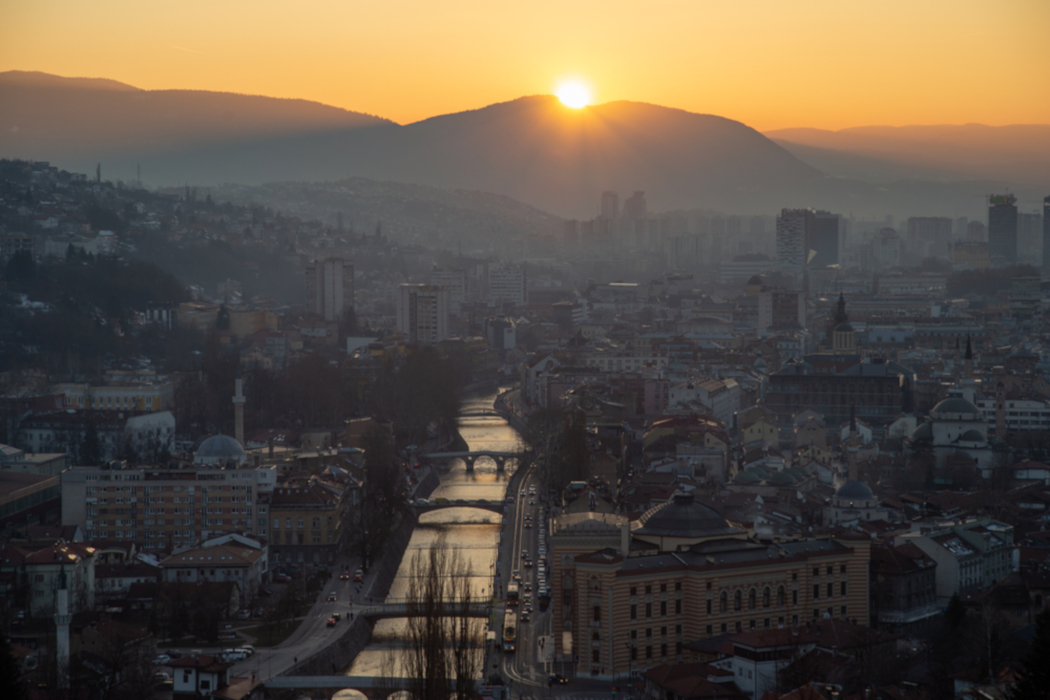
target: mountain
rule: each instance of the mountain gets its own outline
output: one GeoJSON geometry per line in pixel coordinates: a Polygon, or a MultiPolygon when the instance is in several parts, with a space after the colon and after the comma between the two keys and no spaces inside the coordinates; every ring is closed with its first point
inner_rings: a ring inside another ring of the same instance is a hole
{"type": "Polygon", "coordinates": [[[993,127],[979,124],[889,127],[885,126],[865,126],[834,131],[806,128],[787,129],[765,132],[767,136],[801,159],[832,175],[884,182],[901,177],[917,177],[946,180],[997,179],[1029,184],[1050,191],[1050,125],[1036,124],[993,127]]]}
{"type": "MultiPolygon", "coordinates": [[[[927,147],[942,159],[916,162],[905,157],[927,148],[919,131],[774,132],[775,140],[731,119],[623,100],[572,111],[552,96],[532,96],[405,125],[312,102],[199,91],[143,90],[111,81],[63,78],[37,73],[0,73],[0,156],[49,161],[68,170],[91,173],[100,162],[104,178],[134,180],[140,167],[144,182],[157,186],[339,181],[355,177],[457,190],[481,191],[510,197],[561,217],[592,218],[603,191],[645,191],[651,211],[708,208],[728,213],[774,213],[782,207],[806,206],[856,214],[980,214],[983,195],[1008,188],[1023,198],[1041,198],[1040,189],[1019,187],[1011,169],[1003,166],[990,175],[974,165],[966,182],[956,182],[966,159],[949,160],[953,149],[972,129],[965,127],[946,144],[927,147]]],[[[1037,150],[1031,168],[1044,168],[1050,158],[1037,150]]],[[[1004,143],[992,136],[979,143],[1004,143]]]]}

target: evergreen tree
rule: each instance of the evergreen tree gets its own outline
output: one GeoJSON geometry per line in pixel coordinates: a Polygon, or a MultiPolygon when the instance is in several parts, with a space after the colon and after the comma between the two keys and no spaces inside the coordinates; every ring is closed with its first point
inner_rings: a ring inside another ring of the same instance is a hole
{"type": "Polygon", "coordinates": [[[80,466],[98,466],[102,461],[103,456],[100,438],[97,427],[94,421],[88,423],[80,448],[80,466]]]}
{"type": "Polygon", "coordinates": [[[1009,694],[1010,700],[1050,700],[1050,608],[1045,608],[1036,616],[1036,632],[1030,651],[1021,661],[1021,667],[1017,674],[1017,680],[1009,694]]]}

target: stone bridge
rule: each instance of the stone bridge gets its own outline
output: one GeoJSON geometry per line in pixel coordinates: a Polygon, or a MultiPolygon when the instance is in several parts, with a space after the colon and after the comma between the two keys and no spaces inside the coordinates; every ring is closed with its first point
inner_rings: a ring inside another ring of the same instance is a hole
{"type": "Polygon", "coordinates": [[[513,459],[517,459],[520,455],[516,452],[482,451],[452,452],[430,453],[425,456],[432,461],[438,461],[449,462],[455,459],[461,459],[466,463],[466,472],[473,472],[475,462],[478,458],[485,457],[491,458],[496,464],[498,472],[503,472],[507,461],[513,459]]]}
{"type": "Polygon", "coordinates": [[[467,500],[457,499],[438,503],[431,501],[424,503],[417,501],[413,502],[412,506],[418,515],[438,510],[450,508],[474,508],[487,510],[494,513],[501,514],[504,512],[504,505],[502,501],[478,500],[467,500]]]}
{"type": "MultiPolygon", "coordinates": [[[[381,604],[368,606],[355,611],[355,615],[363,616],[371,620],[409,617],[412,606],[403,600],[389,600],[381,604]]],[[[492,605],[489,600],[470,601],[466,616],[480,618],[488,618],[492,613],[492,605]]],[[[462,614],[462,603],[446,602],[448,616],[458,616],[462,614]]]]}

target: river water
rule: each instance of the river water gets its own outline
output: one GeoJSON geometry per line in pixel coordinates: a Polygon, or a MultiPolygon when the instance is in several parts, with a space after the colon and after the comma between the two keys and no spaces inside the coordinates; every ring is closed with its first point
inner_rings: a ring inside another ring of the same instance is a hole
{"type": "MultiPolygon", "coordinates": [[[[474,574],[471,579],[472,596],[478,598],[492,595],[493,570],[498,554],[502,516],[488,511],[468,508],[450,508],[422,515],[415,529],[389,592],[389,598],[403,598],[407,592],[416,552],[425,551],[443,538],[446,547],[455,548],[474,574]]],[[[483,458],[476,461],[474,471],[467,473],[464,463],[457,460],[448,472],[441,475],[440,486],[430,495],[430,501],[438,498],[475,500],[484,499],[499,501],[505,497],[508,478],[514,463],[508,466],[507,473],[498,475],[494,461],[483,458]]],[[[378,676],[403,675],[397,650],[403,639],[406,624],[404,620],[381,620],[376,623],[369,645],[356,657],[347,675],[378,676]]],[[[519,448],[519,434],[499,416],[460,418],[459,431],[470,450],[514,451],[519,448]]],[[[492,408],[495,394],[464,399],[463,413],[492,408]]]]}

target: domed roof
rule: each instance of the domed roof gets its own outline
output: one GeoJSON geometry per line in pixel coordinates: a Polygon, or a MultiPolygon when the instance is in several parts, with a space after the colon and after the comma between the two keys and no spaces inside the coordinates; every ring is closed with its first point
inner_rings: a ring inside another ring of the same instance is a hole
{"type": "Polygon", "coordinates": [[[235,460],[242,460],[247,456],[240,443],[233,437],[221,434],[217,434],[208,438],[201,443],[196,452],[196,457],[222,461],[235,460]]]}
{"type": "Polygon", "coordinates": [[[634,531],[634,535],[645,536],[687,538],[705,538],[740,534],[740,530],[731,526],[724,518],[711,508],[695,501],[691,495],[676,495],[672,501],[658,505],[648,510],[639,518],[640,528],[634,531]]]}
{"type": "Polygon", "coordinates": [[[909,439],[913,441],[924,440],[932,440],[933,436],[932,428],[932,424],[928,422],[924,422],[916,427],[909,436],[909,439]]]}
{"type": "Polygon", "coordinates": [[[986,438],[977,429],[969,429],[959,436],[958,440],[969,442],[984,442],[986,438]]]}
{"type": "Polygon", "coordinates": [[[835,332],[854,332],[852,325],[847,322],[839,323],[835,328],[835,332]]]}
{"type": "Polygon", "coordinates": [[[959,420],[955,416],[962,416],[962,420],[983,420],[983,415],[980,409],[970,401],[960,397],[951,397],[943,400],[934,406],[930,413],[931,418],[943,420],[959,420]]]}
{"type": "Polygon", "coordinates": [[[873,493],[865,482],[857,480],[852,480],[847,482],[840,488],[836,494],[836,498],[854,500],[870,500],[875,498],[873,493]]]}
{"type": "Polygon", "coordinates": [[[747,282],[747,286],[752,286],[756,285],[761,286],[763,283],[762,278],[756,274],[751,277],[747,282]]]}

